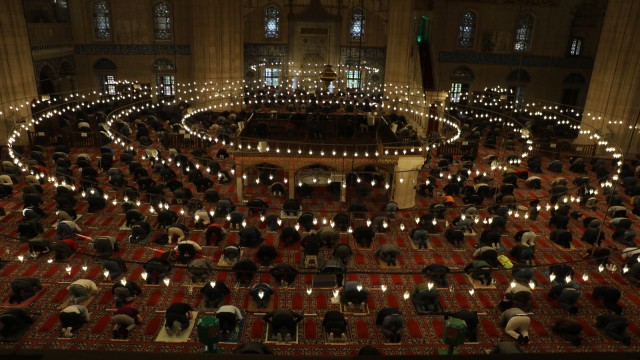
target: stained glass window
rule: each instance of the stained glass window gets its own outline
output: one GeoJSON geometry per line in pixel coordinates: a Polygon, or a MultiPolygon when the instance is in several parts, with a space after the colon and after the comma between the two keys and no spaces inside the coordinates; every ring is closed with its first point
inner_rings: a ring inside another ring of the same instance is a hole
{"type": "Polygon", "coordinates": [[[175,78],[173,75],[157,75],[157,91],[159,96],[174,96],[175,94],[174,82],[175,78]]]}
{"type": "Polygon", "coordinates": [[[158,3],[153,7],[154,25],[155,40],[166,40],[171,39],[171,15],[168,4],[163,1],[158,3]]]}
{"type": "Polygon", "coordinates": [[[463,48],[472,48],[474,45],[475,35],[477,16],[473,11],[467,10],[461,16],[459,20],[458,41],[458,47],[463,48]]]}
{"type": "Polygon", "coordinates": [[[111,26],[110,11],[108,3],[104,0],[99,0],[94,2],[93,11],[93,19],[94,35],[96,39],[101,40],[111,40],[112,36],[111,30],[111,26]]]}
{"type": "Polygon", "coordinates": [[[348,70],[347,73],[347,88],[352,89],[358,89],[360,88],[361,78],[361,72],[356,70],[348,70]]]}
{"type": "Polygon", "coordinates": [[[364,38],[364,33],[365,17],[363,9],[357,9],[352,12],[350,34],[352,40],[360,40],[364,38]]]}
{"type": "Polygon", "coordinates": [[[573,38],[571,43],[570,45],[569,54],[572,56],[579,56],[581,55],[582,45],[582,38],[573,38]]]}
{"type": "Polygon", "coordinates": [[[265,86],[270,86],[277,87],[279,84],[279,79],[280,69],[276,68],[265,68],[264,71],[263,75],[263,79],[265,86]]]}
{"type": "Polygon", "coordinates": [[[270,6],[265,9],[265,38],[276,39],[279,37],[279,28],[280,12],[278,8],[274,6],[270,6]]]}
{"type": "Polygon", "coordinates": [[[530,49],[531,42],[534,23],[534,17],[530,14],[525,14],[520,18],[516,32],[514,47],[514,50],[519,51],[529,51],[530,49]]]}

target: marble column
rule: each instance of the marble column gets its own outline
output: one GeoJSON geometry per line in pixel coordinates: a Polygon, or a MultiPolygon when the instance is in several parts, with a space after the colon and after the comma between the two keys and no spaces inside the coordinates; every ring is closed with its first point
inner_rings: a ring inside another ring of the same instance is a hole
{"type": "MultiPolygon", "coordinates": [[[[2,2],[2,11],[0,11],[0,76],[0,131],[0,144],[5,145],[13,124],[23,118],[30,116],[30,102],[38,96],[26,23],[23,12],[22,0],[7,0],[2,2]],[[10,106],[15,110],[9,110],[10,106]]],[[[26,136],[21,136],[17,142],[26,141],[26,136]]]]}
{"type": "Polygon", "coordinates": [[[400,156],[394,170],[394,179],[392,200],[397,203],[399,209],[406,209],[414,207],[415,205],[416,192],[414,188],[416,185],[418,172],[424,162],[424,158],[420,156],[400,156]]]}
{"type": "MultiPolygon", "coordinates": [[[[609,0],[588,91],[582,123],[582,129],[597,129],[598,133],[610,136],[624,151],[629,147],[629,153],[635,155],[640,154],[639,129],[634,126],[640,117],[640,60],[640,42],[636,39],[640,31],[640,2],[633,0],[609,0]]],[[[594,144],[597,140],[589,139],[589,135],[581,135],[574,142],[578,144],[594,144]]]]}

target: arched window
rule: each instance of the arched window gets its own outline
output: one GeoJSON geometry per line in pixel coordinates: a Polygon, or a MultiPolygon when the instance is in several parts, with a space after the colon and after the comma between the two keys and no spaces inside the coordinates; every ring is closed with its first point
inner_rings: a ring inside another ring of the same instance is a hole
{"type": "Polygon", "coordinates": [[[100,58],[94,65],[93,69],[99,85],[101,92],[105,95],[117,95],[117,87],[118,83],[116,77],[117,68],[115,64],[111,61],[104,58],[100,58]]]}
{"type": "Polygon", "coordinates": [[[352,14],[350,31],[350,35],[352,40],[362,40],[364,37],[365,15],[363,9],[355,9],[352,14]]]}
{"type": "Polygon", "coordinates": [[[111,28],[110,10],[107,1],[103,0],[98,0],[93,3],[93,21],[94,35],[96,39],[101,40],[111,40],[112,37],[111,28]]]}
{"type": "Polygon", "coordinates": [[[463,12],[459,20],[458,41],[458,47],[463,48],[473,48],[474,44],[477,18],[476,14],[472,10],[467,10],[463,12]]]}
{"type": "Polygon", "coordinates": [[[524,14],[520,19],[517,26],[514,46],[514,50],[519,51],[529,51],[530,49],[531,42],[534,25],[534,17],[530,14],[524,14]]]}
{"type": "Polygon", "coordinates": [[[265,34],[265,38],[274,39],[279,38],[279,29],[280,13],[279,9],[275,6],[268,6],[265,10],[265,29],[264,27],[265,34]]]}
{"type": "Polygon", "coordinates": [[[154,26],[154,32],[156,40],[166,40],[171,39],[171,14],[169,8],[169,6],[166,2],[162,1],[153,6],[154,26]]]}

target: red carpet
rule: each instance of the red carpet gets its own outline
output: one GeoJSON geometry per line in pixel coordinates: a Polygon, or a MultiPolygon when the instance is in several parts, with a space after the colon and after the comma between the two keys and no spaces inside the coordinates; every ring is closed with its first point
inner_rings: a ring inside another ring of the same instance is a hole
{"type": "Polygon", "coordinates": [[[318,294],[316,297],[316,308],[319,310],[326,310],[328,309],[328,305],[327,296],[324,294],[318,294]]]}
{"type": "Polygon", "coordinates": [[[174,295],[170,303],[168,304],[172,304],[182,302],[184,301],[185,296],[184,292],[180,291],[175,294],[174,295]]]}
{"type": "Polygon", "coordinates": [[[39,329],[38,331],[41,333],[48,332],[57,324],[59,319],[59,315],[57,314],[53,314],[47,319],[39,329]]]}
{"type": "Polygon", "coordinates": [[[146,306],[156,306],[160,300],[162,295],[162,292],[159,290],[155,290],[149,297],[146,304],[148,305],[146,306]]]}
{"type": "Polygon", "coordinates": [[[22,276],[31,276],[39,269],[39,265],[37,264],[35,265],[33,265],[27,269],[27,270],[22,273],[22,276]]]}
{"type": "Polygon", "coordinates": [[[498,329],[494,326],[492,322],[485,318],[486,319],[480,319],[480,323],[484,329],[487,335],[494,338],[498,337],[500,333],[499,333],[498,329]]]}
{"type": "Polygon", "coordinates": [[[388,293],[386,296],[388,306],[394,308],[399,308],[400,306],[396,296],[394,294],[388,293]]]}
{"type": "Polygon", "coordinates": [[[264,322],[260,320],[258,320],[253,322],[251,333],[251,337],[254,338],[263,338],[265,337],[264,330],[264,322]]]}
{"type": "Polygon", "coordinates": [[[146,335],[157,335],[164,321],[164,317],[157,316],[149,320],[144,333],[146,335]]]}
{"type": "Polygon", "coordinates": [[[10,276],[12,272],[16,270],[16,269],[21,265],[17,263],[13,263],[4,267],[2,272],[0,272],[0,277],[6,277],[10,276]]]}
{"type": "Polygon", "coordinates": [[[113,300],[113,295],[111,289],[106,289],[104,293],[99,302],[99,304],[104,305],[111,303],[113,300]]]}
{"type": "Polygon", "coordinates": [[[456,293],[455,296],[458,303],[460,307],[465,309],[469,309],[471,308],[469,303],[466,298],[462,293],[456,293]]]}
{"type": "Polygon", "coordinates": [[[177,268],[179,269],[176,269],[172,278],[172,281],[175,282],[181,282],[184,278],[186,270],[182,268],[177,268]]]}
{"type": "Polygon", "coordinates": [[[407,327],[412,338],[415,339],[420,339],[422,338],[422,334],[420,330],[420,326],[417,321],[413,320],[414,319],[409,319],[407,322],[407,327]]]}
{"type": "Polygon", "coordinates": [[[442,336],[444,329],[444,322],[441,318],[437,317],[439,318],[434,318],[432,321],[432,327],[433,329],[436,333],[437,338],[442,338],[442,336]]]}
{"type": "Polygon", "coordinates": [[[369,279],[370,277],[371,285],[376,286],[382,285],[381,284],[380,275],[376,274],[370,274],[369,279]]]}
{"type": "Polygon", "coordinates": [[[304,305],[304,301],[303,296],[302,294],[297,293],[293,295],[292,300],[292,308],[296,310],[298,310],[303,309],[304,305]]]}
{"type": "Polygon", "coordinates": [[[532,317],[531,320],[530,326],[531,324],[531,326],[538,336],[548,337],[548,334],[546,330],[537,320],[532,317]]]}
{"type": "Polygon", "coordinates": [[[304,329],[305,339],[309,340],[317,338],[316,337],[316,324],[315,320],[306,320],[305,323],[304,329]]]}
{"type": "Polygon", "coordinates": [[[93,327],[91,331],[91,332],[96,334],[100,334],[104,332],[111,319],[111,316],[107,315],[105,315],[101,317],[100,318],[93,327]]]}
{"type": "Polygon", "coordinates": [[[99,275],[100,275],[102,271],[102,267],[101,266],[97,266],[93,268],[92,268],[85,277],[87,279],[94,279],[99,275]]]}
{"type": "Polygon", "coordinates": [[[403,284],[403,280],[401,275],[393,274],[395,275],[391,275],[393,285],[401,285],[403,284]]]}
{"type": "Polygon", "coordinates": [[[366,321],[362,320],[357,320],[356,323],[356,329],[357,337],[360,339],[366,339],[368,340],[370,336],[369,335],[368,325],[366,321]]]}
{"type": "Polygon", "coordinates": [[[51,301],[53,303],[60,303],[69,296],[69,291],[65,288],[64,288],[60,290],[59,291],[54,297],[51,301]]]}

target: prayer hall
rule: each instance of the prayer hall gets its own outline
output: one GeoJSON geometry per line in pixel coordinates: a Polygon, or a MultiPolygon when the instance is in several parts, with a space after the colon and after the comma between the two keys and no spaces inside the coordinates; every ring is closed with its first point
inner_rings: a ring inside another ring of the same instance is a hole
{"type": "Polygon", "coordinates": [[[190,359],[214,354],[346,358],[365,356],[401,357],[522,355],[526,358],[636,358],[640,348],[640,257],[640,132],[639,0],[1,0],[0,15],[0,358],[52,360],[73,357],[158,359],[190,359]]]}

